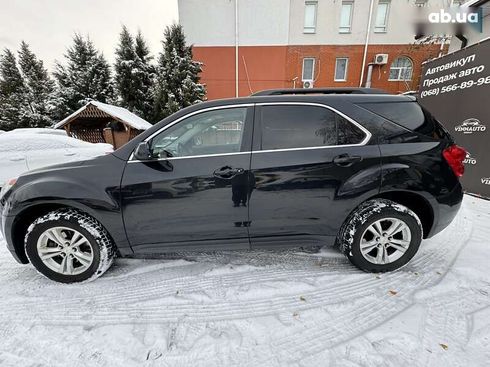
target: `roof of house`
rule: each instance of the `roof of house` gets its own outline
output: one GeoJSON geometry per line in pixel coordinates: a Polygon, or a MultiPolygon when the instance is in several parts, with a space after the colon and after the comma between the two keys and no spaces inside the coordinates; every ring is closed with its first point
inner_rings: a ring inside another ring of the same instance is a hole
{"type": "Polygon", "coordinates": [[[58,123],[54,126],[55,130],[64,126],[70,122],[78,115],[89,107],[93,106],[104,112],[109,115],[110,115],[116,119],[121,121],[135,129],[140,130],[146,130],[153,125],[131,112],[124,108],[95,101],[90,101],[84,106],[79,109],[58,123]]]}

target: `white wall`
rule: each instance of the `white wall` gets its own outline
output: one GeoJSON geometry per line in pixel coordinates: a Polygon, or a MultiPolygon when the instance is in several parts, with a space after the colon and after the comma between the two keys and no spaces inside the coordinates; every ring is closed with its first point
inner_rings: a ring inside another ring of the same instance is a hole
{"type": "MultiPolygon", "coordinates": [[[[179,16],[180,22],[183,26],[188,42],[198,46],[231,46],[235,44],[235,0],[179,0],[179,16]]],[[[237,0],[239,11],[239,44],[243,46],[260,45],[286,45],[288,41],[289,4],[290,0],[237,0]]]]}
{"type": "MultiPolygon", "coordinates": [[[[318,0],[317,27],[315,34],[303,34],[304,10],[304,0],[291,0],[290,35],[290,44],[296,45],[321,44],[339,45],[346,44],[364,44],[370,7],[370,0],[355,0],[352,21],[351,33],[345,34],[339,33],[340,16],[342,0],[318,0]]],[[[374,0],[373,13],[371,27],[370,44],[404,44],[413,43],[415,34],[413,23],[415,9],[413,0],[391,0],[389,12],[387,33],[375,33],[374,29],[378,0],[374,0]]],[[[429,6],[442,6],[447,5],[445,0],[429,0],[429,6]]]]}
{"type": "MultiPolygon", "coordinates": [[[[345,34],[339,33],[340,13],[342,0],[318,0],[317,25],[315,34],[303,34],[305,0],[237,0],[239,4],[239,21],[240,45],[316,45],[320,44],[339,45],[364,44],[370,5],[370,0],[355,0],[351,33],[345,34]]],[[[235,0],[179,0],[179,18],[184,27],[188,40],[198,46],[231,46],[235,44],[235,0]]],[[[374,0],[374,7],[370,40],[370,44],[406,44],[413,43],[415,31],[412,24],[415,0],[391,0],[388,22],[388,33],[375,33],[374,28],[376,11],[379,0],[374,0]]],[[[429,6],[446,7],[448,0],[429,0],[429,6]]]]}
{"type": "MultiPolygon", "coordinates": [[[[490,14],[483,17],[483,32],[481,33],[477,32],[469,26],[466,34],[465,32],[465,36],[468,40],[467,46],[476,43],[481,40],[490,37],[490,14]]],[[[453,37],[450,44],[449,53],[461,49],[461,42],[457,37],[453,37]]]]}

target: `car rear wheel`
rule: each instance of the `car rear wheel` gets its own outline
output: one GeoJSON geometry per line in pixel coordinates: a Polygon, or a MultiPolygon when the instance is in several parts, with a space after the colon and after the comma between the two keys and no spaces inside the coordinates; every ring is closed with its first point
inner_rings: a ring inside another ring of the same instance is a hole
{"type": "Polygon", "coordinates": [[[381,199],[376,199],[365,202],[351,214],[344,224],[340,232],[338,240],[342,251],[354,265],[365,271],[374,272],[383,272],[396,270],[409,262],[417,252],[422,239],[422,226],[418,217],[413,211],[406,207],[389,200],[381,199]]]}
{"type": "Polygon", "coordinates": [[[102,275],[112,265],[115,255],[115,247],[107,232],[100,223],[88,215],[72,209],[62,209],[47,214],[37,219],[29,228],[25,240],[26,253],[30,261],[39,272],[52,280],[65,283],[72,283],[92,280],[102,275]]]}

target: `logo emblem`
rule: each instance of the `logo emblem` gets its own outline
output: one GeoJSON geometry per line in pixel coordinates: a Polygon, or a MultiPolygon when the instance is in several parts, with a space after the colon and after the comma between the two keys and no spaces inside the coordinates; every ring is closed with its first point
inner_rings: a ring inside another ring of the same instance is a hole
{"type": "Polygon", "coordinates": [[[477,161],[476,158],[472,157],[470,153],[468,152],[467,151],[466,157],[463,161],[464,164],[475,165],[476,165],[477,161]]]}
{"type": "Polygon", "coordinates": [[[486,127],[479,119],[475,118],[469,118],[465,120],[462,123],[454,128],[456,132],[461,132],[465,134],[471,134],[475,132],[484,132],[486,129],[486,127]]]}

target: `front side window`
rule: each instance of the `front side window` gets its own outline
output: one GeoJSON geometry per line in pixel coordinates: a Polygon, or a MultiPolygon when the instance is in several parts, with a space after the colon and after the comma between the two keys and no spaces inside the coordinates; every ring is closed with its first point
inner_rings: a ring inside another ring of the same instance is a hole
{"type": "Polygon", "coordinates": [[[304,148],[330,146],[361,143],[365,137],[365,133],[356,126],[335,112],[327,108],[316,106],[282,106],[279,105],[275,106],[263,106],[261,110],[262,142],[261,149],[266,150],[304,148]]]}
{"type": "Polygon", "coordinates": [[[352,16],[354,3],[352,2],[354,1],[342,1],[340,18],[339,33],[350,33],[351,31],[352,16]]]}
{"type": "Polygon", "coordinates": [[[400,81],[411,80],[412,77],[413,65],[412,61],[407,57],[402,56],[395,59],[391,65],[390,69],[389,80],[392,81],[400,81]]]}
{"type": "Polygon", "coordinates": [[[383,33],[387,32],[388,18],[390,2],[386,0],[379,0],[379,2],[377,8],[374,31],[378,33],[383,33]]]}
{"type": "Polygon", "coordinates": [[[316,32],[316,28],[317,6],[317,1],[306,1],[305,3],[304,24],[304,33],[314,33],[316,32]]]}
{"type": "Polygon", "coordinates": [[[338,58],[336,59],[335,72],[334,81],[346,81],[347,79],[347,74],[348,58],[338,58]]]}
{"type": "Polygon", "coordinates": [[[204,112],[187,118],[165,130],[152,139],[150,144],[152,156],[156,158],[175,157],[185,157],[240,152],[247,111],[247,107],[238,107],[204,112]]]}
{"type": "Polygon", "coordinates": [[[302,81],[313,81],[314,77],[315,58],[304,58],[303,61],[302,77],[302,81]]]}

